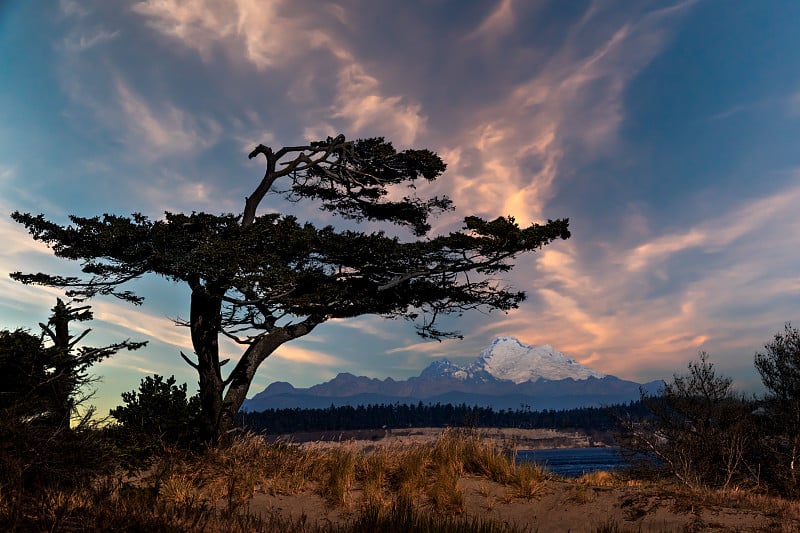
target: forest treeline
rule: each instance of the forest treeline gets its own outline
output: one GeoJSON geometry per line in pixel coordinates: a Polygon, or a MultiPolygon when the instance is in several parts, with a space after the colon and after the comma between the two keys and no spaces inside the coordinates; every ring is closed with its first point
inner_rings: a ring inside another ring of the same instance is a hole
{"type": "Polygon", "coordinates": [[[483,407],[464,404],[399,404],[376,404],[356,406],[331,406],[327,408],[294,408],[270,409],[260,412],[240,412],[239,426],[256,433],[273,434],[320,431],[338,431],[385,428],[390,429],[417,427],[472,427],[569,429],[589,431],[608,431],[615,428],[620,418],[645,416],[647,409],[641,400],[604,407],[589,407],[564,410],[549,410],[535,411],[526,406],[513,410],[502,409],[497,411],[490,407],[483,407]]]}

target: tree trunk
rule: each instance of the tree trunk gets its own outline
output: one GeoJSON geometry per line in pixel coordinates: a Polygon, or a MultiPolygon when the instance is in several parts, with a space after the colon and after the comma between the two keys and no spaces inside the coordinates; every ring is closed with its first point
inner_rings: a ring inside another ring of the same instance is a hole
{"type": "Polygon", "coordinates": [[[232,428],[236,417],[245,399],[253,379],[260,365],[282,344],[310,333],[314,327],[323,321],[324,317],[311,316],[299,324],[275,329],[262,337],[248,347],[231,373],[229,380],[229,386],[225,395],[218,429],[220,437],[232,428]]]}
{"type": "Polygon", "coordinates": [[[201,438],[209,444],[216,445],[220,437],[219,427],[222,411],[222,397],[224,386],[220,369],[218,336],[220,332],[222,297],[201,286],[197,286],[192,291],[191,300],[190,321],[191,337],[197,360],[196,370],[198,370],[201,408],[200,425],[201,438]]]}

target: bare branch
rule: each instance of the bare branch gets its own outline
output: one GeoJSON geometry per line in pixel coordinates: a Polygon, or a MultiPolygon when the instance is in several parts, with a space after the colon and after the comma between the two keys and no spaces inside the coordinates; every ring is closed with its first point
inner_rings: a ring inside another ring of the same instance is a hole
{"type": "Polygon", "coordinates": [[[199,368],[199,366],[188,358],[181,350],[180,355],[184,360],[188,364],[197,371],[199,368]]]}

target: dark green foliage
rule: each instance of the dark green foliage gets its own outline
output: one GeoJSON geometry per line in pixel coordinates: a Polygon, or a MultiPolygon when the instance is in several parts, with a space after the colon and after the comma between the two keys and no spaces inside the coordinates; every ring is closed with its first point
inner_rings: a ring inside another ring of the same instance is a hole
{"type": "Polygon", "coordinates": [[[198,420],[200,413],[200,404],[198,395],[187,397],[187,384],[177,385],[173,375],[166,379],[158,374],[142,378],[138,391],[122,392],[123,405],[110,410],[110,414],[119,424],[112,430],[122,441],[133,445],[144,454],[154,451],[165,445],[189,446],[197,442],[199,434],[198,420]]]}
{"type": "Polygon", "coordinates": [[[0,332],[0,408],[7,409],[12,408],[41,423],[69,428],[75,405],[81,401],[81,389],[93,381],[87,371],[91,366],[122,349],[135,350],[146,344],[127,341],[103,347],[76,346],[91,330],[86,330],[78,336],[70,335],[69,323],[92,320],[92,315],[88,307],[74,308],[58,299],[47,324],[40,323],[42,334],[38,338],[23,330],[10,331],[6,330],[0,332]],[[49,345],[44,344],[47,337],[50,341],[49,345]]]}
{"type": "Polygon", "coordinates": [[[589,407],[557,411],[553,410],[533,411],[526,409],[496,411],[490,407],[444,404],[403,404],[329,407],[322,409],[289,408],[240,413],[240,422],[243,427],[255,433],[279,434],[297,432],[355,430],[364,429],[427,427],[474,427],[570,429],[602,434],[615,428],[617,419],[621,414],[640,415],[643,411],[643,404],[639,402],[601,408],[589,407]]]}
{"type": "Polygon", "coordinates": [[[30,494],[45,486],[56,487],[74,486],[103,473],[111,467],[109,450],[92,418],[93,409],[82,405],[91,393],[85,389],[94,379],[87,373],[91,365],[121,349],[137,349],[142,343],[125,342],[99,348],[76,345],[89,331],[76,336],[70,335],[70,322],[90,320],[92,316],[88,307],[74,308],[58,299],[49,322],[40,324],[42,335],[35,336],[23,330],[0,331],[0,481],[1,497],[11,499],[13,509],[30,494]]]}
{"type": "Polygon", "coordinates": [[[123,287],[126,282],[151,273],[187,285],[192,290],[189,319],[195,359],[183,357],[198,372],[204,437],[215,443],[231,426],[260,364],[281,344],[306,335],[326,320],[372,314],[415,321],[421,335],[437,339],[459,333],[436,328],[436,317],[475,309],[508,311],[517,307],[526,294],[508,289],[491,276],[510,270],[517,255],[537,250],[553,241],[570,237],[566,218],[521,228],[511,216],[487,220],[475,216],[465,217],[462,231],[429,237],[429,218],[453,207],[448,197],[418,198],[414,192],[417,179],[434,180],[445,170],[445,163],[430,150],[397,150],[382,138],[348,141],[342,136],[275,151],[260,144],[249,157],[265,156],[265,176],[246,200],[242,214],[166,213],[162,220],[151,220],[140,214],[124,217],[109,214],[91,218],[72,216],[70,225],[59,225],[39,215],[15,212],[11,218],[24,225],[35,239],[48,244],[57,256],[81,262],[84,278],[14,272],[11,277],[23,282],[64,288],[75,299],[108,294],[139,305],[143,299],[123,287]],[[416,238],[405,240],[380,232],[365,232],[314,226],[287,215],[256,213],[262,200],[270,191],[292,201],[315,200],[321,208],[349,220],[383,222],[411,230],[416,238]],[[236,366],[223,378],[218,336],[225,335],[246,347],[236,366]],[[397,200],[395,192],[404,184],[410,193],[397,200]]]}
{"type": "Polygon", "coordinates": [[[51,367],[51,354],[43,347],[41,338],[33,335],[23,330],[19,329],[14,331],[4,330],[0,332],[0,401],[0,409],[8,409],[16,406],[20,412],[25,411],[27,416],[33,416],[47,410],[45,396],[42,390],[47,384],[48,371],[51,367]]]}
{"type": "Polygon", "coordinates": [[[755,365],[768,392],[764,402],[764,415],[762,419],[763,441],[773,459],[770,475],[785,493],[796,495],[799,490],[800,475],[798,471],[800,467],[800,331],[787,323],[782,334],[776,334],[771,342],[765,344],[763,352],[755,353],[755,365]]]}
{"type": "Polygon", "coordinates": [[[647,457],[657,460],[646,464],[667,472],[692,487],[706,486],[710,487],[751,486],[794,497],[800,493],[800,476],[797,471],[800,458],[800,331],[787,323],[783,332],[775,335],[755,357],[755,366],[768,392],[764,399],[747,399],[733,392],[730,378],[718,376],[704,353],[699,361],[689,364],[689,374],[674,377],[660,396],[642,398],[649,412],[643,416],[620,417],[623,443],[627,449],[637,457],[647,457]]]}

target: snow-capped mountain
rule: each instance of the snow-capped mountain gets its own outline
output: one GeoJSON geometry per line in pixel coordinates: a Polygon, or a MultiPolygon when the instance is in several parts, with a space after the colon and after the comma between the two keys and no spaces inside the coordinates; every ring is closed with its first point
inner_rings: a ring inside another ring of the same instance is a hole
{"type": "Polygon", "coordinates": [[[465,369],[467,374],[478,374],[485,371],[496,379],[512,381],[517,384],[529,381],[536,381],[541,378],[549,380],[559,380],[569,378],[581,380],[591,377],[601,379],[606,375],[582,365],[575,360],[556,350],[548,344],[537,346],[531,346],[523,343],[513,337],[496,337],[488,347],[481,352],[477,359],[465,369]]]}
{"type": "Polygon", "coordinates": [[[574,380],[584,380],[590,378],[603,379],[606,375],[582,365],[575,360],[556,350],[551,345],[530,346],[513,337],[497,337],[479,355],[474,361],[464,366],[454,364],[446,358],[432,362],[421,374],[419,378],[443,378],[473,383],[485,383],[495,381],[510,381],[516,384],[535,382],[541,379],[553,381],[570,378],[574,380]]]}
{"type": "Polygon", "coordinates": [[[433,378],[448,377],[453,378],[457,374],[463,373],[464,371],[463,367],[453,363],[448,358],[444,358],[433,362],[423,370],[419,377],[422,378],[433,378]]]}
{"type": "MultiPolygon", "coordinates": [[[[322,408],[332,405],[359,405],[427,402],[490,406],[496,409],[514,409],[523,404],[533,405],[535,409],[564,409],[578,407],[607,405],[638,399],[641,385],[599,372],[584,366],[548,345],[530,346],[512,337],[498,337],[470,363],[462,366],[445,359],[434,361],[417,376],[402,380],[370,378],[343,372],[331,380],[308,388],[295,388],[285,382],[276,382],[244,403],[243,410],[256,411],[269,408],[298,407],[311,407],[322,408]]],[[[659,380],[642,385],[646,391],[655,392],[664,383],[659,380]]]]}

